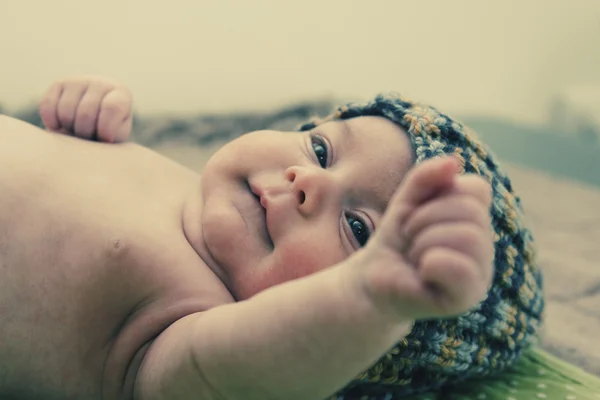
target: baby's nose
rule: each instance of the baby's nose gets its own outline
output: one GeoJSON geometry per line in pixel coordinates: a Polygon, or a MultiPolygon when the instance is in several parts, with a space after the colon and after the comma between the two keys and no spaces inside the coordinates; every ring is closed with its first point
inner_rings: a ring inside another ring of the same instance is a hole
{"type": "Polygon", "coordinates": [[[332,200],[335,195],[335,182],[331,174],[328,170],[321,168],[309,166],[296,166],[288,168],[285,172],[285,177],[291,184],[291,188],[293,193],[296,197],[298,207],[301,213],[307,216],[316,212],[322,207],[325,201],[332,200]]]}

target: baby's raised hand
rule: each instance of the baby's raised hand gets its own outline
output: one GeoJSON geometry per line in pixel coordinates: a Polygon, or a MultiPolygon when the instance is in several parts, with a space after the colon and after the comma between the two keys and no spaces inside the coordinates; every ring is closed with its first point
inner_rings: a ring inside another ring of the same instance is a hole
{"type": "Polygon", "coordinates": [[[361,275],[362,287],[380,310],[391,313],[401,319],[421,319],[450,317],[467,311],[484,299],[492,278],[494,250],[490,215],[491,187],[483,178],[475,175],[457,175],[458,161],[452,156],[425,161],[409,172],[391,200],[379,228],[360,256],[363,267],[361,275]]]}
{"type": "Polygon", "coordinates": [[[40,104],[40,115],[47,130],[73,135],[81,138],[106,142],[121,142],[126,140],[131,133],[132,117],[132,97],[129,91],[122,85],[107,79],[96,77],[74,77],[57,81],[51,85],[40,104]]]}

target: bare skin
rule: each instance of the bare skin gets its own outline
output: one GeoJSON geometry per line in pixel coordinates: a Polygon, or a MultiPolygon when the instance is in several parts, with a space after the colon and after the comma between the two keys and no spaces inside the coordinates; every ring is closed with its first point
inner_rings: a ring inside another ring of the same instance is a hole
{"type": "MultiPolygon", "coordinates": [[[[0,327],[0,391],[17,390],[25,398],[52,398],[48,393],[56,393],[56,398],[64,398],[59,389],[78,399],[99,399],[103,390],[106,398],[116,398],[120,390],[131,391],[134,375],[120,388],[132,356],[140,351],[136,361],[139,366],[145,344],[180,317],[232,300],[225,288],[190,246],[181,230],[181,204],[197,184],[197,177],[182,167],[134,144],[113,145],[89,142],[67,136],[51,135],[25,123],[7,118],[0,118],[2,141],[0,148],[0,223],[2,227],[0,261],[0,305],[2,320],[0,327]]],[[[137,367],[134,363],[128,369],[134,374],[137,367]]]]}
{"type": "MultiPolygon", "coordinates": [[[[361,220],[374,227],[367,246],[358,245],[353,230],[342,229],[343,235],[324,235],[316,244],[336,238],[331,250],[316,258],[299,251],[293,239],[300,234],[302,244],[332,226],[340,226],[337,213],[324,214],[325,203],[311,202],[319,191],[346,184],[340,171],[348,173],[359,186],[374,179],[356,172],[349,161],[327,176],[303,160],[286,166],[282,181],[269,174],[303,152],[280,153],[247,177],[251,184],[263,185],[259,198],[279,217],[267,227],[270,237],[236,242],[241,259],[224,244],[219,232],[231,228],[230,237],[253,219],[227,218],[216,231],[212,226],[231,209],[209,208],[210,193],[228,193],[229,186],[220,186],[220,176],[237,176],[228,157],[245,167],[233,144],[208,166],[201,193],[198,174],[133,143],[111,143],[126,141],[131,125],[131,97],[125,89],[110,81],[93,78],[77,78],[53,84],[40,108],[43,120],[52,134],[8,117],[0,117],[0,316],[0,397],[19,399],[299,399],[327,397],[371,364],[408,331],[414,319],[455,315],[481,301],[491,279],[493,250],[487,215],[490,200],[489,187],[476,177],[456,177],[453,159],[432,161],[382,181],[391,190],[375,189],[389,205],[383,210],[368,209],[361,220]],[[242,262],[257,259],[256,267],[250,275],[242,262]],[[296,261],[294,274],[284,269],[291,257],[296,261]],[[288,194],[301,202],[287,210],[288,194]],[[274,190],[280,182],[291,185],[289,191],[274,190]],[[324,228],[314,232],[310,228],[321,223],[324,228]]],[[[277,137],[266,131],[249,137],[263,146],[277,137]]],[[[291,135],[279,149],[292,149],[305,138],[291,135]]],[[[354,130],[385,123],[367,120],[350,123],[354,130]]],[[[339,125],[330,125],[323,134],[336,140],[339,125]]],[[[406,138],[377,150],[379,157],[389,146],[406,146],[406,138]]],[[[253,143],[239,141],[241,150],[253,143]]],[[[381,130],[397,128],[381,125],[381,130]]]]}

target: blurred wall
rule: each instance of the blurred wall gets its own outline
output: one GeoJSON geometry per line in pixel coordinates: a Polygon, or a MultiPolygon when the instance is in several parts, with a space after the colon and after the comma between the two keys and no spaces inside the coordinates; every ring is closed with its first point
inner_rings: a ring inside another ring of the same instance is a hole
{"type": "Polygon", "coordinates": [[[137,109],[142,112],[177,112],[263,108],[317,96],[359,99],[383,90],[395,90],[429,102],[451,112],[480,113],[536,123],[546,118],[550,97],[572,85],[600,84],[600,0],[508,0],[498,1],[456,0],[402,1],[314,0],[290,1],[276,0],[164,1],[142,0],[19,0],[0,0],[0,102],[11,109],[33,103],[53,79],[72,74],[101,74],[122,80],[134,90],[137,109]]]}

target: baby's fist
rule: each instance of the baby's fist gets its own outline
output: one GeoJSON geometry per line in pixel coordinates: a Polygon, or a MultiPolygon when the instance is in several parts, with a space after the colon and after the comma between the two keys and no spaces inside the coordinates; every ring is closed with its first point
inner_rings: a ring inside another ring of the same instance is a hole
{"type": "Polygon", "coordinates": [[[132,118],[132,97],[129,91],[122,85],[107,79],[96,77],[74,77],[57,81],[49,89],[44,96],[40,106],[40,114],[43,122],[48,130],[73,135],[81,138],[109,142],[121,142],[127,140],[131,132],[132,118]]]}
{"type": "Polygon", "coordinates": [[[365,249],[365,256],[372,258],[371,267],[365,270],[365,287],[376,303],[403,318],[417,319],[450,317],[465,312],[484,299],[492,279],[494,251],[490,209],[492,191],[489,184],[481,177],[474,175],[458,176],[457,171],[458,162],[455,158],[445,157],[424,162],[409,172],[391,200],[379,229],[365,249]]]}

